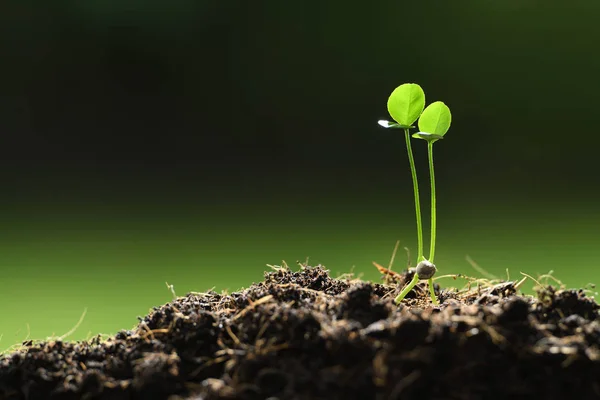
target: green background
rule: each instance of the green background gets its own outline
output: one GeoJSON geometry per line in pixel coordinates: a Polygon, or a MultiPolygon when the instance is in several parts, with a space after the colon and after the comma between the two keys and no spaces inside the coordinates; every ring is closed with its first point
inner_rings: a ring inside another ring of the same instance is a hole
{"type": "MultiPolygon", "coordinates": [[[[2,199],[0,203],[1,350],[30,337],[37,340],[69,331],[87,308],[85,319],[70,339],[131,328],[150,308],[171,300],[165,280],[181,295],[189,291],[235,290],[260,280],[268,264],[324,264],[335,275],[352,271],[366,279],[380,279],[371,261],[387,264],[397,239],[415,253],[416,242],[410,176],[401,133],[377,127],[377,119],[388,118],[385,105],[390,91],[403,82],[417,82],[426,90],[427,103],[442,99],[453,111],[453,126],[435,148],[438,186],[438,245],[435,258],[440,273],[477,274],[464,259],[467,254],[490,273],[519,278],[521,271],[535,276],[550,271],[572,288],[600,281],[597,157],[600,61],[597,50],[600,7],[593,2],[482,1],[345,3],[268,2],[102,2],[40,4],[8,1],[0,12],[2,63],[0,109],[2,199]]],[[[424,220],[429,220],[425,143],[413,143],[421,180],[424,220]]],[[[402,252],[394,265],[397,270],[406,262],[402,252]]]]}

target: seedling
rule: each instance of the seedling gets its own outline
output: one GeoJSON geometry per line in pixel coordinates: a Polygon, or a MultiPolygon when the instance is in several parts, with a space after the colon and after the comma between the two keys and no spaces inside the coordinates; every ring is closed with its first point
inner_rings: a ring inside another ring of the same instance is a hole
{"type": "Polygon", "coordinates": [[[404,84],[395,89],[388,100],[388,111],[397,123],[381,120],[379,124],[387,128],[404,128],[413,183],[417,224],[418,244],[417,266],[413,279],[400,293],[395,300],[398,305],[417,283],[421,279],[427,280],[433,304],[438,304],[433,285],[433,277],[436,271],[436,267],[433,263],[435,254],[436,232],[436,202],[435,179],[433,156],[433,143],[443,138],[451,123],[451,114],[449,108],[442,102],[438,101],[431,104],[423,111],[425,95],[419,85],[413,84],[404,84]],[[427,140],[431,191],[431,223],[430,252],[428,260],[423,255],[422,226],[418,185],[412,150],[410,143],[410,136],[409,129],[414,128],[412,124],[418,119],[419,132],[411,135],[415,138],[427,140]],[[415,116],[420,106],[422,111],[415,116]]]}
{"type": "Polygon", "coordinates": [[[384,120],[377,121],[381,126],[388,128],[403,129],[405,134],[405,139],[413,185],[414,199],[416,216],[418,245],[417,250],[417,264],[423,257],[423,242],[422,225],[418,182],[410,138],[410,129],[415,128],[412,124],[414,124],[422,113],[425,105],[425,95],[423,89],[417,84],[403,84],[395,89],[389,97],[387,104],[388,112],[397,123],[384,120]]]}

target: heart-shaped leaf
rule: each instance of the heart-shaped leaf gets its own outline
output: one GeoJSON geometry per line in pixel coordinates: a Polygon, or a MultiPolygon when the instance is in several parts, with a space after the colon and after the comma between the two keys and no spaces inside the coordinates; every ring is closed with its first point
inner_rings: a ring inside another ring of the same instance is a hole
{"type": "MultiPolygon", "coordinates": [[[[437,101],[427,106],[427,107],[420,116],[418,124],[421,136],[425,133],[431,134],[439,136],[444,136],[451,124],[451,113],[449,108],[441,101],[437,101]]],[[[430,137],[430,140],[438,140],[434,137],[430,137]]],[[[423,136],[422,139],[428,140],[423,136]]]]}
{"type": "Polygon", "coordinates": [[[398,86],[391,94],[387,103],[388,112],[397,123],[404,126],[411,126],[419,117],[423,111],[425,103],[425,95],[423,89],[417,84],[409,83],[398,86]]]}

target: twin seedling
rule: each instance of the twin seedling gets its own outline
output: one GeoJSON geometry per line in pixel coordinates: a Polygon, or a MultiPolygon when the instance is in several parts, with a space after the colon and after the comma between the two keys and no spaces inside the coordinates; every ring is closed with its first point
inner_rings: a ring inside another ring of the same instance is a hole
{"type": "Polygon", "coordinates": [[[395,89],[390,96],[387,103],[388,112],[396,122],[381,120],[377,123],[386,128],[404,129],[406,144],[413,183],[414,198],[416,214],[418,247],[417,264],[416,271],[413,279],[400,293],[394,300],[398,305],[417,283],[420,279],[428,281],[430,293],[433,304],[438,304],[433,285],[433,277],[436,271],[434,263],[436,232],[436,202],[435,179],[433,159],[433,144],[438,140],[443,139],[451,124],[451,114],[449,108],[442,102],[436,101],[425,108],[425,95],[421,87],[416,84],[403,84],[395,89]],[[419,132],[412,134],[413,138],[422,139],[427,141],[431,191],[431,233],[429,258],[425,258],[423,252],[423,239],[421,213],[418,182],[410,138],[410,130],[416,127],[412,125],[418,120],[419,132]]]}

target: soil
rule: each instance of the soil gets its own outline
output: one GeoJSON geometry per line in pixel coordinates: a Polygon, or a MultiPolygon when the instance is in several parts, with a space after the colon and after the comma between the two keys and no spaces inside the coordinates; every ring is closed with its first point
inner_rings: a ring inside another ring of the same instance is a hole
{"type": "Polygon", "coordinates": [[[26,342],[18,350],[0,357],[0,399],[403,399],[600,399],[600,321],[598,304],[583,291],[557,289],[551,286],[539,286],[537,296],[518,295],[516,282],[482,282],[460,291],[436,289],[441,306],[432,306],[425,284],[418,284],[399,307],[392,300],[401,287],[413,277],[411,271],[391,277],[398,282],[383,284],[346,279],[333,279],[323,267],[303,267],[297,273],[281,267],[265,274],[265,280],[233,294],[192,293],[152,310],[134,329],[120,332],[112,337],[97,337],[80,343],[52,340],[38,343],[26,342]]]}

